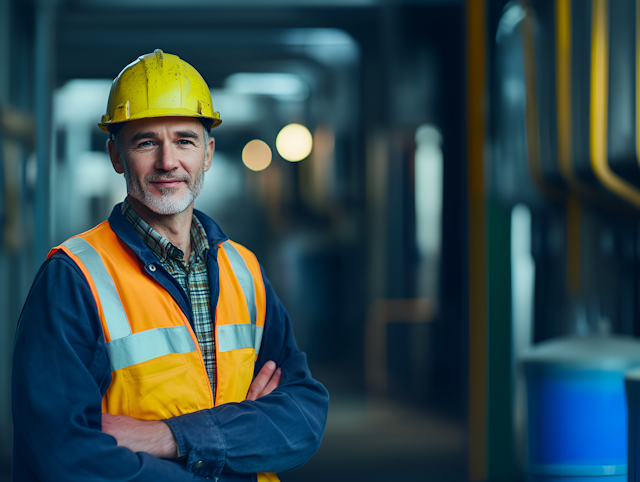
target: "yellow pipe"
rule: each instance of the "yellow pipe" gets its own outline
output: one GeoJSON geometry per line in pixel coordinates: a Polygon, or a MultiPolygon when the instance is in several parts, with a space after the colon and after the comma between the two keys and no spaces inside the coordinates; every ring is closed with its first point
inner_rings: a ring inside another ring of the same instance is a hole
{"type": "Polygon", "coordinates": [[[468,151],[467,171],[468,175],[469,237],[469,390],[469,477],[471,481],[482,481],[487,479],[487,311],[486,221],[484,187],[483,151],[484,145],[484,116],[483,105],[485,90],[485,0],[466,0],[467,20],[467,129],[468,151]]]}
{"type": "Polygon", "coordinates": [[[575,180],[572,170],[571,161],[571,92],[570,88],[571,76],[571,45],[570,0],[556,0],[556,93],[558,158],[560,171],[568,184],[573,184],[575,180]]]}
{"type": "MultiPolygon", "coordinates": [[[[577,179],[573,172],[571,142],[571,68],[571,0],[556,0],[556,94],[558,161],[561,174],[567,184],[574,192],[596,198],[597,194],[593,189],[577,179]]],[[[567,282],[569,294],[578,295],[580,287],[580,198],[573,193],[567,197],[567,233],[566,240],[567,262],[567,282]]]]}
{"type": "Polygon", "coordinates": [[[590,118],[590,146],[591,162],[594,173],[603,186],[636,207],[640,208],[640,192],[630,184],[613,172],[608,164],[607,151],[608,119],[608,52],[609,48],[608,37],[607,0],[593,0],[593,17],[591,55],[591,95],[590,118]]]}

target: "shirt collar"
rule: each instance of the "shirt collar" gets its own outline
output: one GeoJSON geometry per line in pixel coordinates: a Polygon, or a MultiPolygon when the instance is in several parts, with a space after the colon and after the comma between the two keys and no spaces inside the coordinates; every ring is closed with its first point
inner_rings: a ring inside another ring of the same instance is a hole
{"type": "Polygon", "coordinates": [[[207,253],[210,248],[206,233],[203,226],[195,215],[193,215],[190,231],[192,254],[199,256],[202,260],[206,260],[207,253]]]}
{"type": "MultiPolygon", "coordinates": [[[[133,227],[126,219],[122,212],[122,202],[115,205],[108,220],[110,226],[116,234],[136,255],[143,263],[152,263],[157,259],[148,247],[142,240],[133,227]]],[[[229,239],[216,222],[200,211],[194,208],[194,214],[204,228],[210,246],[209,257],[217,258],[217,254],[218,246],[229,239]]]]}

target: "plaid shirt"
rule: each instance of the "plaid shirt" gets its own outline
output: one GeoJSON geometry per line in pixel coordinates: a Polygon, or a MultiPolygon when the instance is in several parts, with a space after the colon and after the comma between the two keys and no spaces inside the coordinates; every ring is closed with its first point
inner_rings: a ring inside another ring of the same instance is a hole
{"type": "Polygon", "coordinates": [[[184,261],[184,254],[182,250],[172,244],[147,224],[131,207],[126,198],[122,204],[122,213],[131,224],[165,269],[178,281],[190,300],[193,314],[195,333],[201,350],[213,395],[215,396],[216,366],[215,352],[214,327],[210,304],[210,284],[207,266],[207,257],[210,248],[206,234],[199,220],[193,215],[190,233],[191,247],[192,249],[188,265],[184,261]]]}

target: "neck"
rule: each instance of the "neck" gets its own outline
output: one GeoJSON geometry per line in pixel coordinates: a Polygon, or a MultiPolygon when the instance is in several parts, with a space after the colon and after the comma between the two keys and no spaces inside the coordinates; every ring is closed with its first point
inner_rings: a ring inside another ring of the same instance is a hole
{"type": "Polygon", "coordinates": [[[193,203],[183,212],[172,215],[164,215],[158,214],[151,210],[141,202],[132,196],[128,196],[128,202],[135,212],[150,226],[169,242],[183,251],[184,255],[184,260],[187,264],[191,253],[190,231],[193,213],[193,203]]]}

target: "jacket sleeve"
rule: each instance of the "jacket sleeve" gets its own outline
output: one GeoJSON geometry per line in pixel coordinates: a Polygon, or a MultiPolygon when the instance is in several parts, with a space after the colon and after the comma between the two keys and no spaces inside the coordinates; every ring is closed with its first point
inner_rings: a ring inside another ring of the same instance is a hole
{"type": "Polygon", "coordinates": [[[173,461],[159,459],[144,453],[134,453],[124,447],[117,447],[115,439],[101,431],[101,399],[112,378],[104,340],[95,302],[85,279],[78,267],[63,254],[55,254],[38,272],[21,314],[14,344],[12,374],[13,436],[13,481],[50,481],[57,480],[91,482],[114,481],[143,482],[208,480],[191,473],[185,466],[173,461]]]}
{"type": "Polygon", "coordinates": [[[326,388],[312,377],[308,367],[305,354],[299,350],[295,341],[289,316],[263,273],[266,291],[266,317],[262,345],[255,369],[256,374],[268,360],[273,360],[282,370],[280,386],[270,394],[257,400],[225,404],[214,408],[180,416],[167,420],[178,442],[180,453],[188,456],[188,468],[196,474],[214,477],[224,472],[236,473],[279,472],[294,469],[306,463],[319,447],[325,427],[328,409],[329,396],[326,388]]]}

